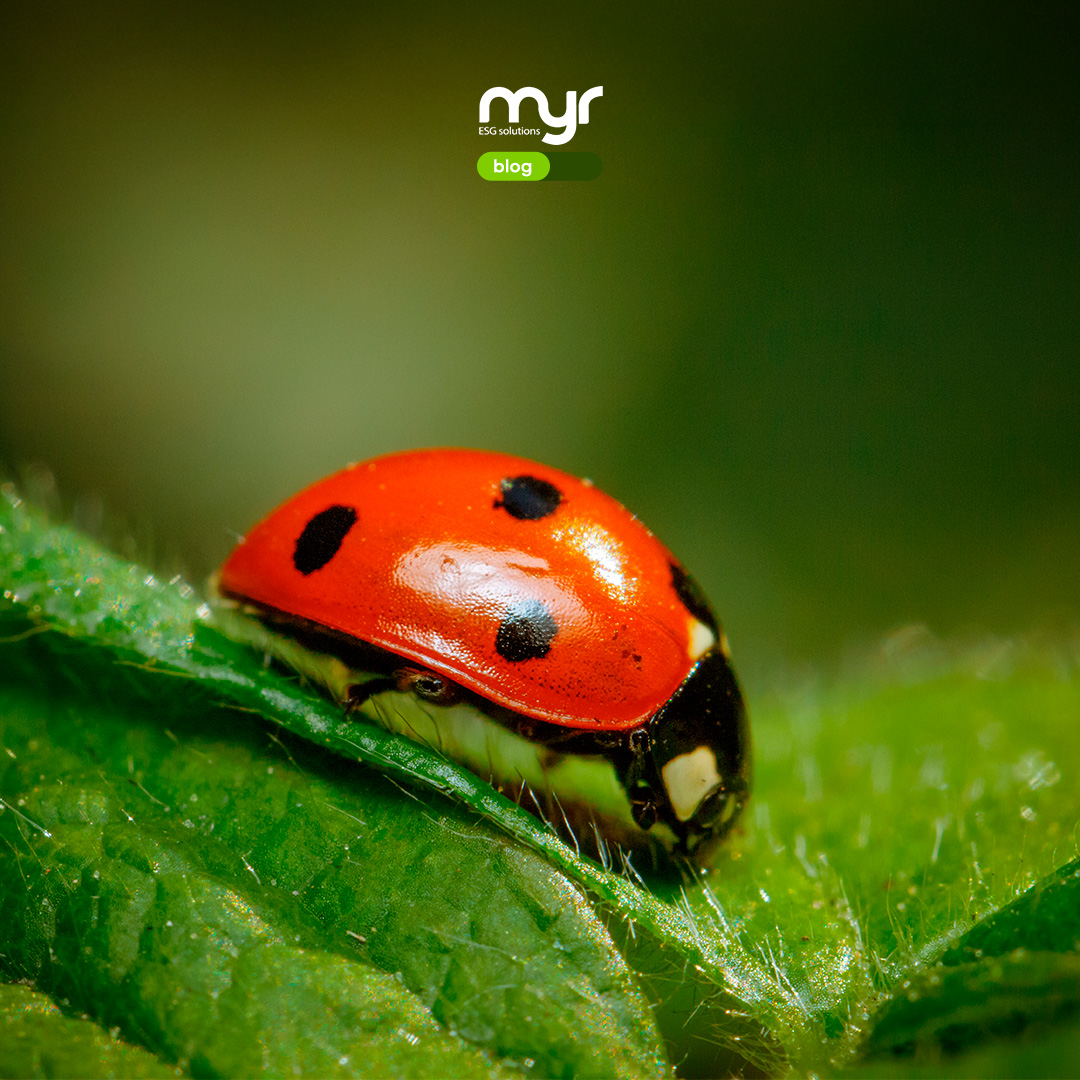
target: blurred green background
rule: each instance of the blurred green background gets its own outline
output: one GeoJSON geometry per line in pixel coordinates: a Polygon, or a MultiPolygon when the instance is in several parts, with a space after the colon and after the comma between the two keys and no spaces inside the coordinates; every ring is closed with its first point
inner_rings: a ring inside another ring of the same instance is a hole
{"type": "Polygon", "coordinates": [[[399,4],[372,14],[360,3],[5,4],[0,20],[0,454],[9,469],[45,464],[78,516],[128,522],[158,563],[202,578],[250,523],[297,488],[350,461],[410,446],[456,444],[514,451],[590,477],[641,515],[692,568],[721,610],[750,690],[777,669],[835,663],[851,648],[914,620],[941,634],[1074,630],[1080,610],[1080,255],[1080,42],[1071,5],[841,3],[539,6],[399,4]],[[493,85],[541,87],[552,100],[601,84],[605,93],[568,149],[598,152],[605,170],[596,182],[502,185],[479,180],[474,161],[487,149],[540,149],[539,139],[488,139],[477,134],[478,97],[493,85]]]}

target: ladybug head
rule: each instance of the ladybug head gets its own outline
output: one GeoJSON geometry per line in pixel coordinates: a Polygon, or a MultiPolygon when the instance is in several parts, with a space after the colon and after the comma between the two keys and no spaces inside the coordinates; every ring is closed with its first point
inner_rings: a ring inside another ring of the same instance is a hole
{"type": "Polygon", "coordinates": [[[731,829],[749,796],[751,759],[748,724],[742,696],[726,654],[719,646],[705,653],[673,695],[631,740],[632,760],[624,782],[636,823],[674,851],[700,859],[731,829]]]}

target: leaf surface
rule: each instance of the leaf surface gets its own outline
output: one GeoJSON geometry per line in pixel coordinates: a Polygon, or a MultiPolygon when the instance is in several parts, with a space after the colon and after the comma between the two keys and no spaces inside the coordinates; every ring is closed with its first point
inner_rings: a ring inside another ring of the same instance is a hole
{"type": "Polygon", "coordinates": [[[514,1071],[561,1076],[753,1073],[944,1068],[963,1076],[967,1061],[994,1060],[1008,1071],[1014,1046],[1073,1046],[1077,941],[1074,866],[1079,805],[1080,684],[1074,647],[1031,649],[1007,641],[948,647],[912,630],[896,636],[845,678],[758,697],[752,708],[756,750],[755,798],[737,835],[708,874],[640,882],[626,867],[600,868],[476,777],[426,748],[342,716],[332,704],[233,640],[228,614],[210,611],[183,581],[164,583],[20,504],[11,491],[0,505],[0,747],[0,878],[5,928],[0,973],[31,981],[69,1014],[85,1014],[168,1063],[198,1074],[277,1074],[292,1068],[346,1075],[468,1075],[514,1071]]]}

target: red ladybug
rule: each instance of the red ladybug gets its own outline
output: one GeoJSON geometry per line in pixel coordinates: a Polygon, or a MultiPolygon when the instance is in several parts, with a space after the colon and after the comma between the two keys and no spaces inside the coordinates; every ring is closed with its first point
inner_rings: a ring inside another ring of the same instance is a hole
{"type": "Polygon", "coordinates": [[[700,861],[735,820],[749,793],[749,740],[743,701],[728,659],[727,642],[701,589],[672,554],[627,509],[583,480],[525,459],[470,449],[410,451],[355,464],[298,493],[253,528],[225,561],[217,583],[223,596],[240,602],[289,639],[288,659],[327,684],[349,707],[440,750],[578,827],[590,821],[604,837],[632,847],[655,843],[700,861]]]}

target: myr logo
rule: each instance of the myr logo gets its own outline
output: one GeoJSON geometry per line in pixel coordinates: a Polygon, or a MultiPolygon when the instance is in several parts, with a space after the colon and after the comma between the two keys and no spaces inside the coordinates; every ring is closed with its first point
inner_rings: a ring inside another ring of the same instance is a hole
{"type": "Polygon", "coordinates": [[[507,102],[509,110],[508,119],[510,123],[519,123],[520,105],[525,98],[533,98],[536,102],[541,120],[549,127],[563,129],[559,134],[545,133],[542,141],[551,145],[562,145],[574,137],[578,124],[587,124],[589,120],[589,104],[603,95],[603,86],[596,86],[584,92],[579,101],[577,91],[567,91],[566,96],[566,110],[563,116],[554,116],[550,112],[546,95],[535,87],[526,87],[513,92],[504,87],[494,87],[487,90],[480,99],[479,120],[483,125],[489,123],[492,100],[502,98],[507,102]]]}

